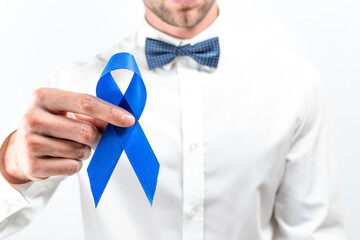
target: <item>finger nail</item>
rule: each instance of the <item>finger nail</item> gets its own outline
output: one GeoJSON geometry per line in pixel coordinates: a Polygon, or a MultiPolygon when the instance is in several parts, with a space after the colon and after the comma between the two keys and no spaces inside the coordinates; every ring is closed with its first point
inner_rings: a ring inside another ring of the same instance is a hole
{"type": "Polygon", "coordinates": [[[135,120],[133,116],[128,114],[124,114],[122,118],[123,122],[124,125],[128,127],[129,127],[133,125],[134,125],[135,121],[135,120]]]}

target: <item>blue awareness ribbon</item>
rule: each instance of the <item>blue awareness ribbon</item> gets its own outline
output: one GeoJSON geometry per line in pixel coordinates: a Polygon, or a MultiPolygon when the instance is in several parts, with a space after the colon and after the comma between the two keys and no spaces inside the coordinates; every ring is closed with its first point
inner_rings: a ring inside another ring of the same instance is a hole
{"type": "Polygon", "coordinates": [[[124,150],[151,205],[152,205],[157,183],[158,176],[160,165],[140,125],[139,120],[145,106],[146,98],[146,89],[134,56],[128,53],[123,52],[115,54],[111,57],[102,73],[97,85],[96,92],[97,97],[124,109],[131,113],[135,119],[135,123],[132,127],[126,128],[115,126],[109,123],[104,132],[87,169],[90,185],[96,208],[118,161],[124,150]],[[123,94],[112,77],[111,72],[118,69],[126,69],[134,72],[132,79],[124,95],[123,94]]]}

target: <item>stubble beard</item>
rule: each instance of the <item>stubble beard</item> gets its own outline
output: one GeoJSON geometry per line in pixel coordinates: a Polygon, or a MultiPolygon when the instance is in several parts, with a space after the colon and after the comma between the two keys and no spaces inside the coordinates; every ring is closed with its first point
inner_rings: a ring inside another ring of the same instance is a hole
{"type": "Polygon", "coordinates": [[[181,16],[181,19],[176,19],[173,14],[171,10],[166,7],[164,3],[155,4],[146,6],[158,17],[163,21],[170,25],[177,27],[186,28],[191,28],[195,26],[203,20],[209,11],[211,7],[214,2],[214,0],[212,0],[207,2],[197,10],[196,14],[190,14],[190,10],[192,10],[192,6],[186,6],[177,11],[181,11],[183,16],[181,16]]]}

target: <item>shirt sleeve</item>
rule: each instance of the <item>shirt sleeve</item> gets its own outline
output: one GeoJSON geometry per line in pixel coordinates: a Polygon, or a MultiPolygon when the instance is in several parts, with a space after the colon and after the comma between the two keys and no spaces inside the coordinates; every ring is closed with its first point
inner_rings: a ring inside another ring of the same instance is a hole
{"type": "Polygon", "coordinates": [[[274,209],[274,217],[276,224],[275,235],[274,239],[278,240],[293,239],[336,240],[341,240],[346,239],[344,227],[344,220],[341,205],[336,162],[335,159],[334,148],[332,144],[328,116],[326,112],[322,82],[318,74],[313,70],[306,87],[300,121],[294,134],[292,143],[286,160],[285,171],[282,181],[277,193],[274,209]]]}
{"type": "Polygon", "coordinates": [[[65,177],[53,177],[46,180],[19,185],[10,185],[0,174],[0,240],[20,230],[32,222],[38,213],[41,212],[61,181],[65,177]]]}
{"type": "MultiPolygon", "coordinates": [[[[9,184],[0,172],[0,240],[20,230],[29,224],[44,207],[51,197],[59,184],[65,177],[61,176],[49,178],[43,181],[31,182],[24,184],[9,184]]],[[[48,86],[52,86],[51,82],[57,77],[57,72],[55,71],[51,74],[48,86]]],[[[1,136],[1,144],[6,137],[1,136]]],[[[16,129],[18,123],[15,124],[12,129],[16,129]]]]}

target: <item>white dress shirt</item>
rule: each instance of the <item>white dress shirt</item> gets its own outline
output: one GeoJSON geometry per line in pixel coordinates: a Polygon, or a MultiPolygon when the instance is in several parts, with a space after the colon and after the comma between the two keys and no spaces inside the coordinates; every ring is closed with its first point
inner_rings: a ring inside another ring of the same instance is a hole
{"type": "MultiPolygon", "coordinates": [[[[154,29],[145,22],[141,29],[108,51],[97,56],[87,63],[60,66],[52,77],[51,86],[70,91],[95,94],[96,85],[100,75],[108,60],[113,54],[124,51],[132,53],[137,61],[147,89],[147,102],[140,123],[160,163],[160,171],[153,206],[151,207],[125,154],[120,159],[96,210],[92,197],[86,170],[89,161],[86,161],[79,175],[86,240],[111,240],[118,239],[135,240],[160,239],[183,240],[271,240],[289,239],[345,240],[342,211],[339,200],[336,166],[329,138],[329,125],[323,103],[323,88],[319,76],[309,64],[287,52],[253,40],[245,29],[230,25],[219,17],[213,25],[192,39],[182,40],[171,37],[154,29]],[[149,37],[177,45],[192,44],[219,36],[221,53],[218,68],[214,69],[200,65],[188,56],[178,57],[171,63],[149,71],[145,55],[145,38],[149,37]]],[[[54,177],[43,181],[14,186],[0,178],[0,238],[6,236],[28,224],[44,206],[63,177],[54,177]]],[[[132,76],[126,71],[116,71],[115,76],[123,91],[132,76]]]]}

